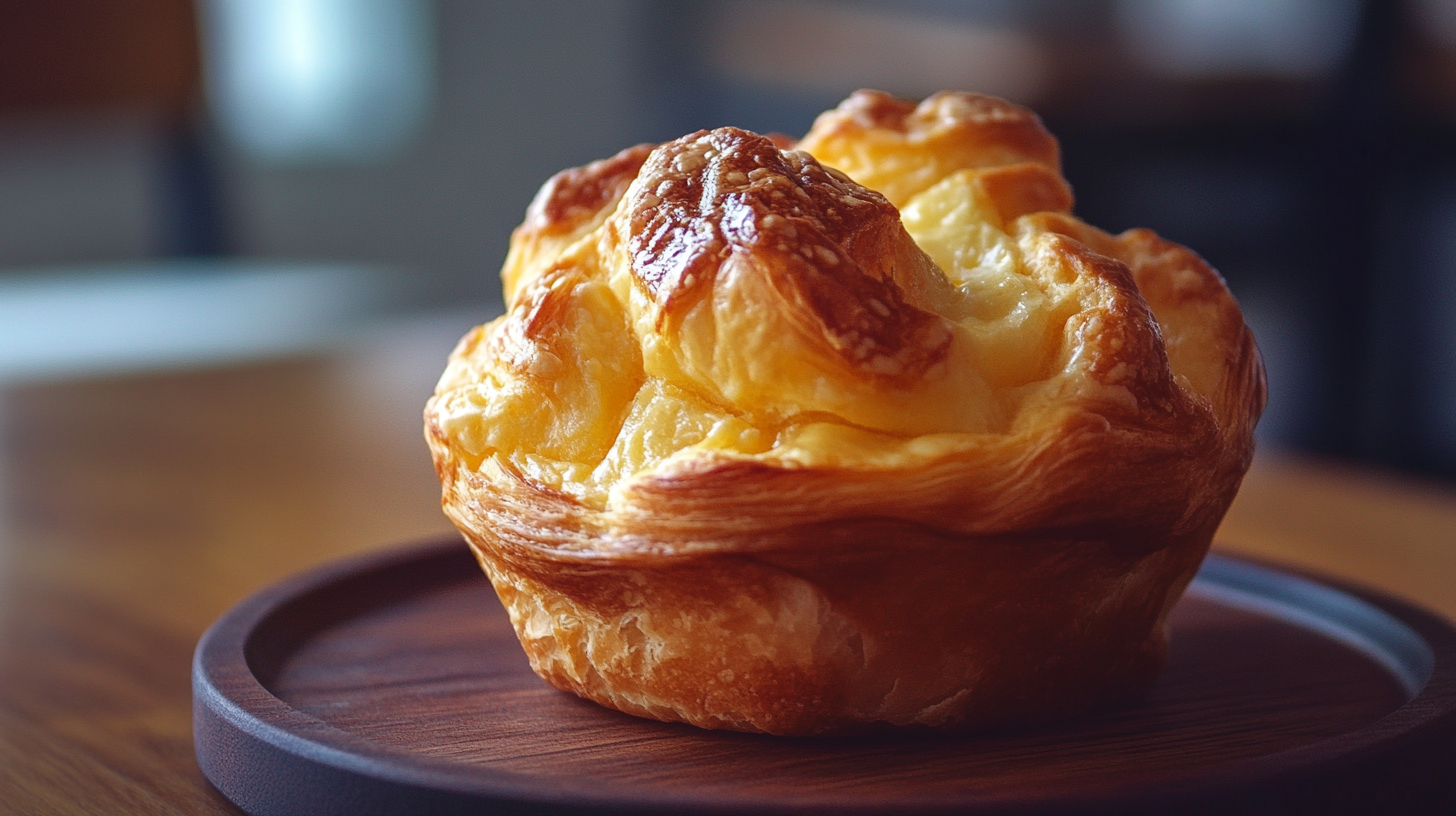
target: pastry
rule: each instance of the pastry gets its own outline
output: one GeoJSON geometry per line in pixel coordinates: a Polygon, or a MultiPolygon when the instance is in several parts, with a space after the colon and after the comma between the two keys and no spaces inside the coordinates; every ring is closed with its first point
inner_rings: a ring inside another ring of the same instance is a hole
{"type": "Polygon", "coordinates": [[[918,104],[863,90],[820,117],[799,143],[726,127],[628,151],[551,179],[531,205],[503,270],[508,313],[461,339],[424,414],[447,511],[490,576],[535,671],[555,686],[630,714],[715,728],[793,735],[841,733],[881,727],[990,728],[1063,718],[1137,694],[1151,683],[1166,653],[1166,617],[1197,569],[1249,463],[1265,390],[1258,349],[1221,277],[1192,251],[1141,229],[1112,236],[1075,218],[1054,140],[1032,112],[993,97],[942,92],[918,104]]]}

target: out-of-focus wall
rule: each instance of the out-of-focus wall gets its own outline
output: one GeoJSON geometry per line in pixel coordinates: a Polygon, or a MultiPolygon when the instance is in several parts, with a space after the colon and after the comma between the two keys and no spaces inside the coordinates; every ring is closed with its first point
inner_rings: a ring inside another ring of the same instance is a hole
{"type": "Polygon", "coordinates": [[[599,158],[645,138],[643,99],[636,89],[639,3],[634,0],[605,0],[588,3],[560,0],[507,3],[442,0],[435,7],[440,81],[434,112],[421,134],[396,156],[374,165],[266,166],[233,151],[223,154],[229,248],[238,254],[311,259],[346,259],[388,264],[415,278],[428,300],[499,299],[498,272],[511,232],[537,188],[555,171],[599,158]]]}
{"type": "MultiPolygon", "coordinates": [[[[343,261],[394,268],[408,279],[417,303],[499,298],[498,272],[510,234],[536,189],[555,171],[605,156],[647,137],[650,128],[637,78],[641,3],[625,0],[492,3],[444,0],[434,4],[438,85],[434,105],[420,133],[395,154],[374,162],[270,164],[253,158],[229,142],[205,118],[199,125],[221,214],[221,248],[226,255],[309,261],[343,261]]],[[[167,223],[173,158],[171,133],[148,111],[69,109],[0,116],[0,274],[7,268],[131,260],[175,254],[167,223]]]]}
{"type": "Polygon", "coordinates": [[[102,262],[141,259],[163,253],[165,243],[159,172],[161,139],[158,126],[143,116],[122,112],[95,113],[67,112],[59,114],[22,116],[0,121],[0,270],[43,264],[102,262]]]}

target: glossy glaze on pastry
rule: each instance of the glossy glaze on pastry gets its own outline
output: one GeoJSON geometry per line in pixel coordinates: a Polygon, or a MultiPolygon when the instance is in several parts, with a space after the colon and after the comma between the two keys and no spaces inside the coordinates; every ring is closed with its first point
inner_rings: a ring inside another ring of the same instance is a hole
{"type": "Polygon", "coordinates": [[[462,338],[426,411],[426,429],[449,515],[467,537],[509,612],[535,671],[558,687],[632,714],[714,727],[782,734],[836,733],[883,726],[982,728],[1065,717],[1140,691],[1152,680],[1166,651],[1165,618],[1197,568],[1247,468],[1265,388],[1257,348],[1221,278],[1193,252],[1142,229],[1111,236],[1074,218],[1054,140],[1030,111],[991,97],[943,92],[917,105],[863,90],[820,118],[798,144],[725,127],[559,173],[533,201],[503,270],[508,314],[462,338]]]}

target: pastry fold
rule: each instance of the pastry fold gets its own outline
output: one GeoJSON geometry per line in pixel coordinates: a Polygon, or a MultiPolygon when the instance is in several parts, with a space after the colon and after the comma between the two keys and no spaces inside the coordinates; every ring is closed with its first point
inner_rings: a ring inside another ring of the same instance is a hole
{"type": "Polygon", "coordinates": [[[784,734],[840,733],[878,726],[995,727],[1066,717],[1137,693],[1152,681],[1166,653],[1166,617],[1197,569],[1252,457],[1252,430],[1265,401],[1263,370],[1255,343],[1221,277],[1193,252],[1142,229],[1111,236],[1076,219],[1054,140],[1030,111],[991,97],[944,92],[917,104],[862,90],[820,118],[797,145],[731,128],[700,132],[561,173],[544,186],[515,234],[503,274],[508,313],[462,338],[424,415],[446,511],[469,541],[509,613],[535,671],[558,687],[631,714],[716,728],[784,734]]]}

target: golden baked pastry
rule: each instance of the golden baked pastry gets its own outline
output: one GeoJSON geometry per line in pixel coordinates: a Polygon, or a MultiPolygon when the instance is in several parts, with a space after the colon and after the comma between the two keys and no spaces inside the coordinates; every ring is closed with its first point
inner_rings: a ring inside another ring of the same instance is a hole
{"type": "Polygon", "coordinates": [[[820,117],[798,146],[729,127],[692,134],[656,147],[642,146],[551,179],[532,203],[503,270],[508,314],[462,338],[426,410],[426,434],[443,487],[443,507],[468,539],[510,615],[534,670],[557,687],[632,714],[711,727],[785,734],[837,733],[881,725],[980,728],[1068,716],[1146,688],[1166,653],[1165,618],[1198,567],[1252,457],[1252,430],[1266,398],[1259,352],[1220,276],[1193,252],[1142,229],[1112,236],[1075,219],[1054,140],[1030,111],[991,97],[943,92],[917,105],[863,90],[820,117]]]}

